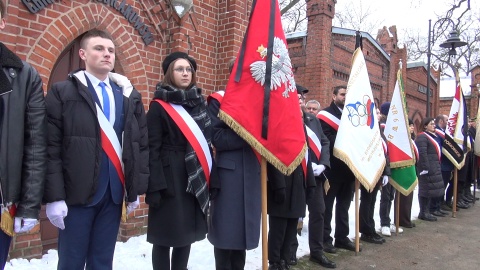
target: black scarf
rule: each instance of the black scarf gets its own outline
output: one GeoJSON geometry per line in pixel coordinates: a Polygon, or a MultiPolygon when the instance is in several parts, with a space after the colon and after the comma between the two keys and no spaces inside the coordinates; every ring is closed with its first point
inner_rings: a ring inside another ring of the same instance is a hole
{"type": "MultiPolygon", "coordinates": [[[[202,94],[202,90],[194,86],[187,90],[180,90],[168,85],[157,84],[156,90],[153,97],[167,102],[183,106],[198,125],[205,137],[209,146],[211,142],[211,122],[206,110],[206,102],[202,94]]],[[[188,183],[186,191],[195,195],[205,215],[208,207],[209,195],[205,175],[195,152],[190,143],[187,143],[185,158],[185,163],[188,176],[188,183]]]]}

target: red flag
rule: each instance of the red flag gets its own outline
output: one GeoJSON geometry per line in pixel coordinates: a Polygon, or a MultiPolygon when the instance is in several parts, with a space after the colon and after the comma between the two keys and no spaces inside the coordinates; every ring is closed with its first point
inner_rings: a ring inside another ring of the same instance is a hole
{"type": "Polygon", "coordinates": [[[285,174],[290,174],[304,160],[306,149],[306,138],[293,75],[292,66],[288,53],[287,45],[281,22],[281,18],[277,0],[257,0],[252,2],[252,12],[247,30],[231,76],[227,85],[224,97],[220,108],[219,117],[225,122],[266,159],[270,163],[285,174]]]}

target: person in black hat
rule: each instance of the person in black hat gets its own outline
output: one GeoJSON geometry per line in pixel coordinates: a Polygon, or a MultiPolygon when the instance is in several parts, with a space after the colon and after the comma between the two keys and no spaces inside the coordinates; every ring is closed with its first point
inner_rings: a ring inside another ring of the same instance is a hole
{"type": "Polygon", "coordinates": [[[208,208],[209,197],[207,185],[207,178],[210,173],[209,166],[203,167],[199,160],[203,157],[208,160],[212,160],[210,149],[196,148],[202,142],[210,146],[211,138],[211,121],[206,110],[206,103],[201,89],[196,86],[196,74],[197,64],[193,58],[182,52],[174,52],[166,57],[162,64],[163,71],[165,75],[163,82],[158,83],[147,116],[147,121],[150,151],[149,162],[151,172],[145,201],[149,206],[147,241],[153,244],[152,255],[153,269],[186,269],[192,243],[204,239],[207,231],[206,215],[208,208]],[[173,246],[171,260],[169,251],[173,246]]]}

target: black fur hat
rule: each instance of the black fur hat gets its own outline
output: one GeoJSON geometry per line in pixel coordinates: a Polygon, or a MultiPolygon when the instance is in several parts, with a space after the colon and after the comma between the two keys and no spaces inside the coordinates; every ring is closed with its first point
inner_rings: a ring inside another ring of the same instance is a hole
{"type": "Polygon", "coordinates": [[[166,57],[162,63],[162,67],[164,75],[165,75],[171,63],[180,58],[187,60],[195,71],[197,70],[197,65],[195,60],[186,53],[185,52],[181,52],[177,51],[179,52],[174,52],[170,54],[166,57]]]}

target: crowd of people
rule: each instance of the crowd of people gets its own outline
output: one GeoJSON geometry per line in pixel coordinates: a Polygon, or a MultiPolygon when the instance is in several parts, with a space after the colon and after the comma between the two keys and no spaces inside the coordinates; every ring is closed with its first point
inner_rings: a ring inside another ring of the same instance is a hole
{"type": "MultiPolygon", "coordinates": [[[[54,84],[44,97],[40,75],[0,42],[0,104],[2,229],[0,233],[0,266],[6,262],[13,233],[26,233],[37,224],[41,203],[46,204],[46,214],[51,223],[59,229],[58,248],[58,269],[111,269],[116,240],[121,220],[139,206],[139,196],[145,194],[145,201],[149,206],[147,240],[152,245],[152,269],[187,269],[191,244],[207,237],[214,249],[216,269],[244,269],[247,250],[254,249],[259,245],[261,208],[260,163],[253,148],[217,116],[225,91],[215,92],[207,98],[197,84],[197,62],[185,52],[172,52],[162,62],[164,80],[157,84],[148,112],[144,111],[141,95],[125,76],[112,72],[115,62],[115,47],[112,37],[104,31],[93,29],[86,33],[81,40],[79,54],[86,68],[72,72],[66,80],[54,84]],[[12,229],[8,228],[8,216],[12,217],[12,229]]],[[[307,167],[299,165],[288,177],[271,165],[267,165],[268,235],[269,270],[284,270],[297,263],[296,255],[298,224],[308,211],[310,260],[324,267],[335,268],[336,264],[324,253],[336,253],[339,248],[354,251],[355,246],[349,237],[348,212],[352,200],[355,177],[349,167],[332,154],[346,96],[346,85],[333,88],[331,105],[321,110],[319,101],[311,100],[305,103],[307,89],[297,84],[297,93],[305,129],[305,140],[309,143],[307,167]],[[336,226],[333,237],[331,222],[334,217],[336,226]],[[324,184],[328,178],[328,191],[324,184]]],[[[440,153],[446,122],[444,115],[435,118],[424,118],[421,131],[415,138],[412,125],[412,136],[418,148],[418,164],[420,219],[434,221],[451,208],[452,190],[444,188],[452,184],[451,173],[453,168],[440,153]]],[[[382,244],[390,233],[397,230],[388,217],[396,191],[389,183],[390,169],[387,165],[373,192],[361,189],[360,223],[361,241],[382,244]],[[377,233],[373,219],[376,194],[380,189],[382,194],[380,203],[381,231],[377,233]]],[[[470,192],[475,165],[470,161],[460,172],[460,185],[457,206],[465,209],[474,199],[470,192]]],[[[401,199],[407,203],[400,211],[400,225],[409,228],[416,226],[410,219],[412,195],[401,199]]],[[[384,123],[389,110],[389,103],[383,103],[377,113],[379,122],[384,123]]],[[[5,25],[5,3],[0,0],[0,31],[5,25]]],[[[230,61],[230,73],[235,64],[230,61]]]]}

